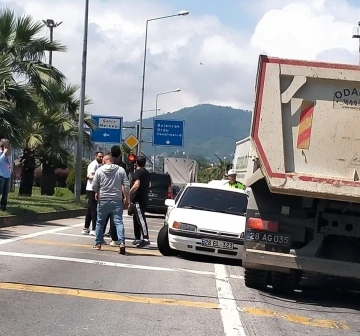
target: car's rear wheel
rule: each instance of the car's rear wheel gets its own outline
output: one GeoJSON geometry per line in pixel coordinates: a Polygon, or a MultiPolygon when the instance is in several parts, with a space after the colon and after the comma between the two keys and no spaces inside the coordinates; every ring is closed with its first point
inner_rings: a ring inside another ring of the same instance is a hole
{"type": "Polygon", "coordinates": [[[175,256],[176,254],[176,252],[170,248],[169,242],[168,231],[168,225],[164,225],[160,230],[158,234],[157,241],[158,250],[159,250],[162,255],[167,256],[175,256]]]}

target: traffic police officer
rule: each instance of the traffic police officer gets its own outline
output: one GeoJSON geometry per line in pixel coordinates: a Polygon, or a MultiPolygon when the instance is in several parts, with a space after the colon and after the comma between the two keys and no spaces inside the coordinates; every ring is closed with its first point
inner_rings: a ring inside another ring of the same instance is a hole
{"type": "Polygon", "coordinates": [[[234,169],[230,169],[228,172],[229,181],[225,183],[225,186],[230,186],[228,187],[233,188],[245,190],[246,188],[241,182],[237,181],[236,180],[236,172],[234,169]]]}

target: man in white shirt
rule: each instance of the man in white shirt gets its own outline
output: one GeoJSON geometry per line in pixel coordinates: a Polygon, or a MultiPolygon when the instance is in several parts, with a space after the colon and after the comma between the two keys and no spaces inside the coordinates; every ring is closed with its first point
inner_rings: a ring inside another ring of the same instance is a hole
{"type": "Polygon", "coordinates": [[[85,224],[81,234],[86,235],[91,234],[89,235],[95,236],[95,231],[97,215],[97,201],[95,198],[95,193],[92,187],[92,182],[95,175],[96,170],[101,166],[104,155],[102,151],[98,151],[95,155],[95,159],[88,165],[87,170],[87,179],[86,192],[88,200],[88,204],[87,211],[85,219],[85,224]],[[92,229],[90,233],[90,223],[92,223],[92,229]]]}

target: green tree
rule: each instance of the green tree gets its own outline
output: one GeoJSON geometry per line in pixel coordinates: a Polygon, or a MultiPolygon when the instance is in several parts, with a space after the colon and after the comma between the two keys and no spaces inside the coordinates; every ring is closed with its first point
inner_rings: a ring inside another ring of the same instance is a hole
{"type": "MultiPolygon", "coordinates": [[[[59,85],[55,82],[48,83],[49,90],[56,101],[50,108],[39,99],[37,113],[28,114],[28,117],[22,122],[25,135],[23,142],[24,149],[33,150],[38,161],[42,166],[41,194],[46,195],[54,195],[56,183],[55,174],[56,168],[64,168],[71,165],[72,157],[69,147],[77,141],[78,137],[78,113],[80,105],[80,101],[75,95],[79,86],[71,85],[59,85]]],[[[93,147],[89,134],[84,131],[83,136],[84,140],[83,144],[84,148],[89,149],[93,147]]],[[[94,124],[90,116],[85,115],[84,124],[93,130],[94,124]]],[[[90,100],[86,99],[85,104],[89,104],[90,100]]]]}
{"type": "Polygon", "coordinates": [[[59,84],[63,83],[65,79],[64,75],[55,68],[43,62],[46,51],[66,51],[65,47],[55,41],[52,42],[47,38],[41,36],[41,31],[44,25],[42,22],[33,20],[29,15],[16,16],[12,10],[4,8],[0,10],[0,82],[1,86],[0,91],[0,135],[8,138],[16,145],[20,144],[22,130],[20,120],[30,111],[37,108],[36,99],[41,99],[43,103],[49,106],[54,102],[54,98],[48,88],[48,82],[53,81],[59,84]]]}

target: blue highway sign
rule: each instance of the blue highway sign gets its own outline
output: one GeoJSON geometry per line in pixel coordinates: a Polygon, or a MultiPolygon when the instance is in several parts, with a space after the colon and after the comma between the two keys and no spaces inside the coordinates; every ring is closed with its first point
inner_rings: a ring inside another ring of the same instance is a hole
{"type": "Polygon", "coordinates": [[[119,144],[122,143],[122,132],[123,118],[114,116],[98,116],[92,115],[92,119],[96,125],[96,129],[91,131],[91,141],[97,143],[115,143],[119,144]]]}
{"type": "Polygon", "coordinates": [[[153,146],[169,146],[184,147],[184,120],[171,120],[153,119],[153,140],[152,142],[153,146]]]}

